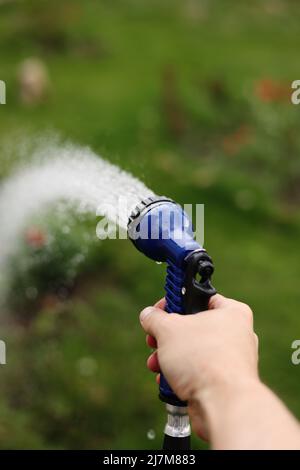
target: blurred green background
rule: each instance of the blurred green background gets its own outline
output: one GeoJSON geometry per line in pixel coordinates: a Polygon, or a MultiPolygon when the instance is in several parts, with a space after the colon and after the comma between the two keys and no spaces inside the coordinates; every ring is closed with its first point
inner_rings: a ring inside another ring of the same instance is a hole
{"type": "MultiPolygon", "coordinates": [[[[0,5],[0,79],[7,83],[7,104],[0,107],[0,176],[5,178],[17,157],[11,147],[21,136],[34,137],[50,130],[76,143],[87,145],[110,161],[133,173],[158,194],[166,194],[180,203],[205,203],[205,246],[215,261],[214,283],[220,292],[247,302],[254,309],[256,330],[260,338],[261,377],[281,396],[300,419],[299,369],[291,363],[291,342],[300,336],[300,258],[299,254],[300,228],[300,107],[290,104],[291,82],[299,78],[298,58],[300,9],[297,0],[254,0],[247,2],[228,0],[91,0],[1,1],[0,5]],[[27,90],[24,67],[38,68],[37,84],[27,90]]],[[[140,255],[128,241],[84,241],[87,233],[95,236],[95,219],[73,220],[71,234],[63,233],[60,220],[50,211],[38,223],[32,220],[19,252],[10,264],[10,296],[0,318],[0,337],[7,342],[7,365],[1,367],[0,392],[0,448],[110,448],[151,449],[160,447],[165,415],[154,380],[144,367],[148,351],[138,323],[138,311],[163,296],[164,269],[140,255]],[[70,258],[81,252],[85,242],[90,252],[70,280],[68,272],[70,258]],[[43,233],[55,233],[55,247],[44,258],[43,233]],[[26,270],[22,260],[34,260],[26,270]]],[[[198,439],[194,439],[193,448],[204,447],[198,439]]]]}

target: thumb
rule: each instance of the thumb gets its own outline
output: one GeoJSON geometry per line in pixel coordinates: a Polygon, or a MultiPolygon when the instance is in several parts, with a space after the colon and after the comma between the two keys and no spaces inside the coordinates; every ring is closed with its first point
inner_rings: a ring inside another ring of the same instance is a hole
{"type": "Polygon", "coordinates": [[[162,324],[165,320],[166,315],[168,315],[166,312],[158,308],[152,307],[146,307],[140,314],[140,321],[141,325],[145,332],[157,338],[162,324]]]}

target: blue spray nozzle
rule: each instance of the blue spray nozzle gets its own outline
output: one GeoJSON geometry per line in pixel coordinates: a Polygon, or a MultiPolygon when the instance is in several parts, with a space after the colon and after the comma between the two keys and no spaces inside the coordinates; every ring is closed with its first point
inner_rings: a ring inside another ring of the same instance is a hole
{"type": "Polygon", "coordinates": [[[128,224],[128,233],[130,238],[138,250],[153,260],[160,262],[173,262],[177,267],[181,267],[184,259],[188,253],[202,247],[194,240],[193,229],[191,220],[183,208],[172,200],[165,197],[147,198],[139,204],[130,216],[128,224]]]}
{"type": "MultiPolygon", "coordinates": [[[[153,260],[167,263],[167,273],[165,286],[166,296],[166,310],[169,314],[173,312],[183,314],[200,312],[208,309],[209,298],[216,293],[210,281],[214,268],[211,259],[206,252],[194,239],[192,221],[182,207],[172,200],[165,197],[156,197],[143,200],[131,214],[128,224],[128,235],[138,250],[153,260]]],[[[160,387],[160,396],[163,401],[176,406],[185,406],[186,404],[177,398],[161,374],[160,387]]]]}

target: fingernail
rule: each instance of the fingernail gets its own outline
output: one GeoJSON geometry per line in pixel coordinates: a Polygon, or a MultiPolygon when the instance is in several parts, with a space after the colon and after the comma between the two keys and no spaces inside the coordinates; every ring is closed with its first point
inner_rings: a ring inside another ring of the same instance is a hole
{"type": "Polygon", "coordinates": [[[148,315],[152,313],[153,309],[153,307],[149,306],[151,307],[146,307],[140,314],[140,321],[143,321],[148,315]]]}

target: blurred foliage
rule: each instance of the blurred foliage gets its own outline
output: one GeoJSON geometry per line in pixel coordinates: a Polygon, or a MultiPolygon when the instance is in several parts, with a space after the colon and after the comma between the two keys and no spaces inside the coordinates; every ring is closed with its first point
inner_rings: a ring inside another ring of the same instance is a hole
{"type": "MultiPolygon", "coordinates": [[[[1,2],[0,29],[1,78],[7,82],[7,105],[0,107],[1,140],[0,174],[3,178],[20,159],[10,147],[24,135],[33,136],[53,128],[76,143],[90,144],[95,151],[133,173],[159,194],[167,194],[181,203],[205,203],[206,245],[216,264],[215,284],[220,292],[248,302],[254,309],[257,332],[261,338],[261,374],[300,418],[297,371],[290,361],[290,345],[300,332],[300,321],[296,310],[300,303],[299,276],[300,134],[300,110],[290,103],[290,83],[298,78],[299,6],[296,0],[253,0],[249,2],[205,0],[123,0],[107,1],[30,0],[1,2]],[[19,71],[22,60],[37,56],[48,69],[52,92],[42,101],[26,107],[20,99],[19,71]]],[[[164,419],[163,406],[158,402],[155,382],[144,366],[147,352],[137,319],[138,310],[163,295],[164,268],[145,259],[126,241],[95,242],[95,220],[74,220],[71,213],[65,223],[56,217],[54,210],[29,223],[29,240],[25,237],[10,264],[10,305],[3,310],[0,337],[7,341],[8,365],[1,369],[0,398],[0,448],[159,448],[164,419]],[[146,437],[149,430],[154,430],[157,436],[152,440],[146,437]],[[39,243],[44,237],[52,243],[39,243]]],[[[22,161],[30,150],[22,149],[22,161]]],[[[194,447],[202,446],[195,438],[194,447]]]]}

